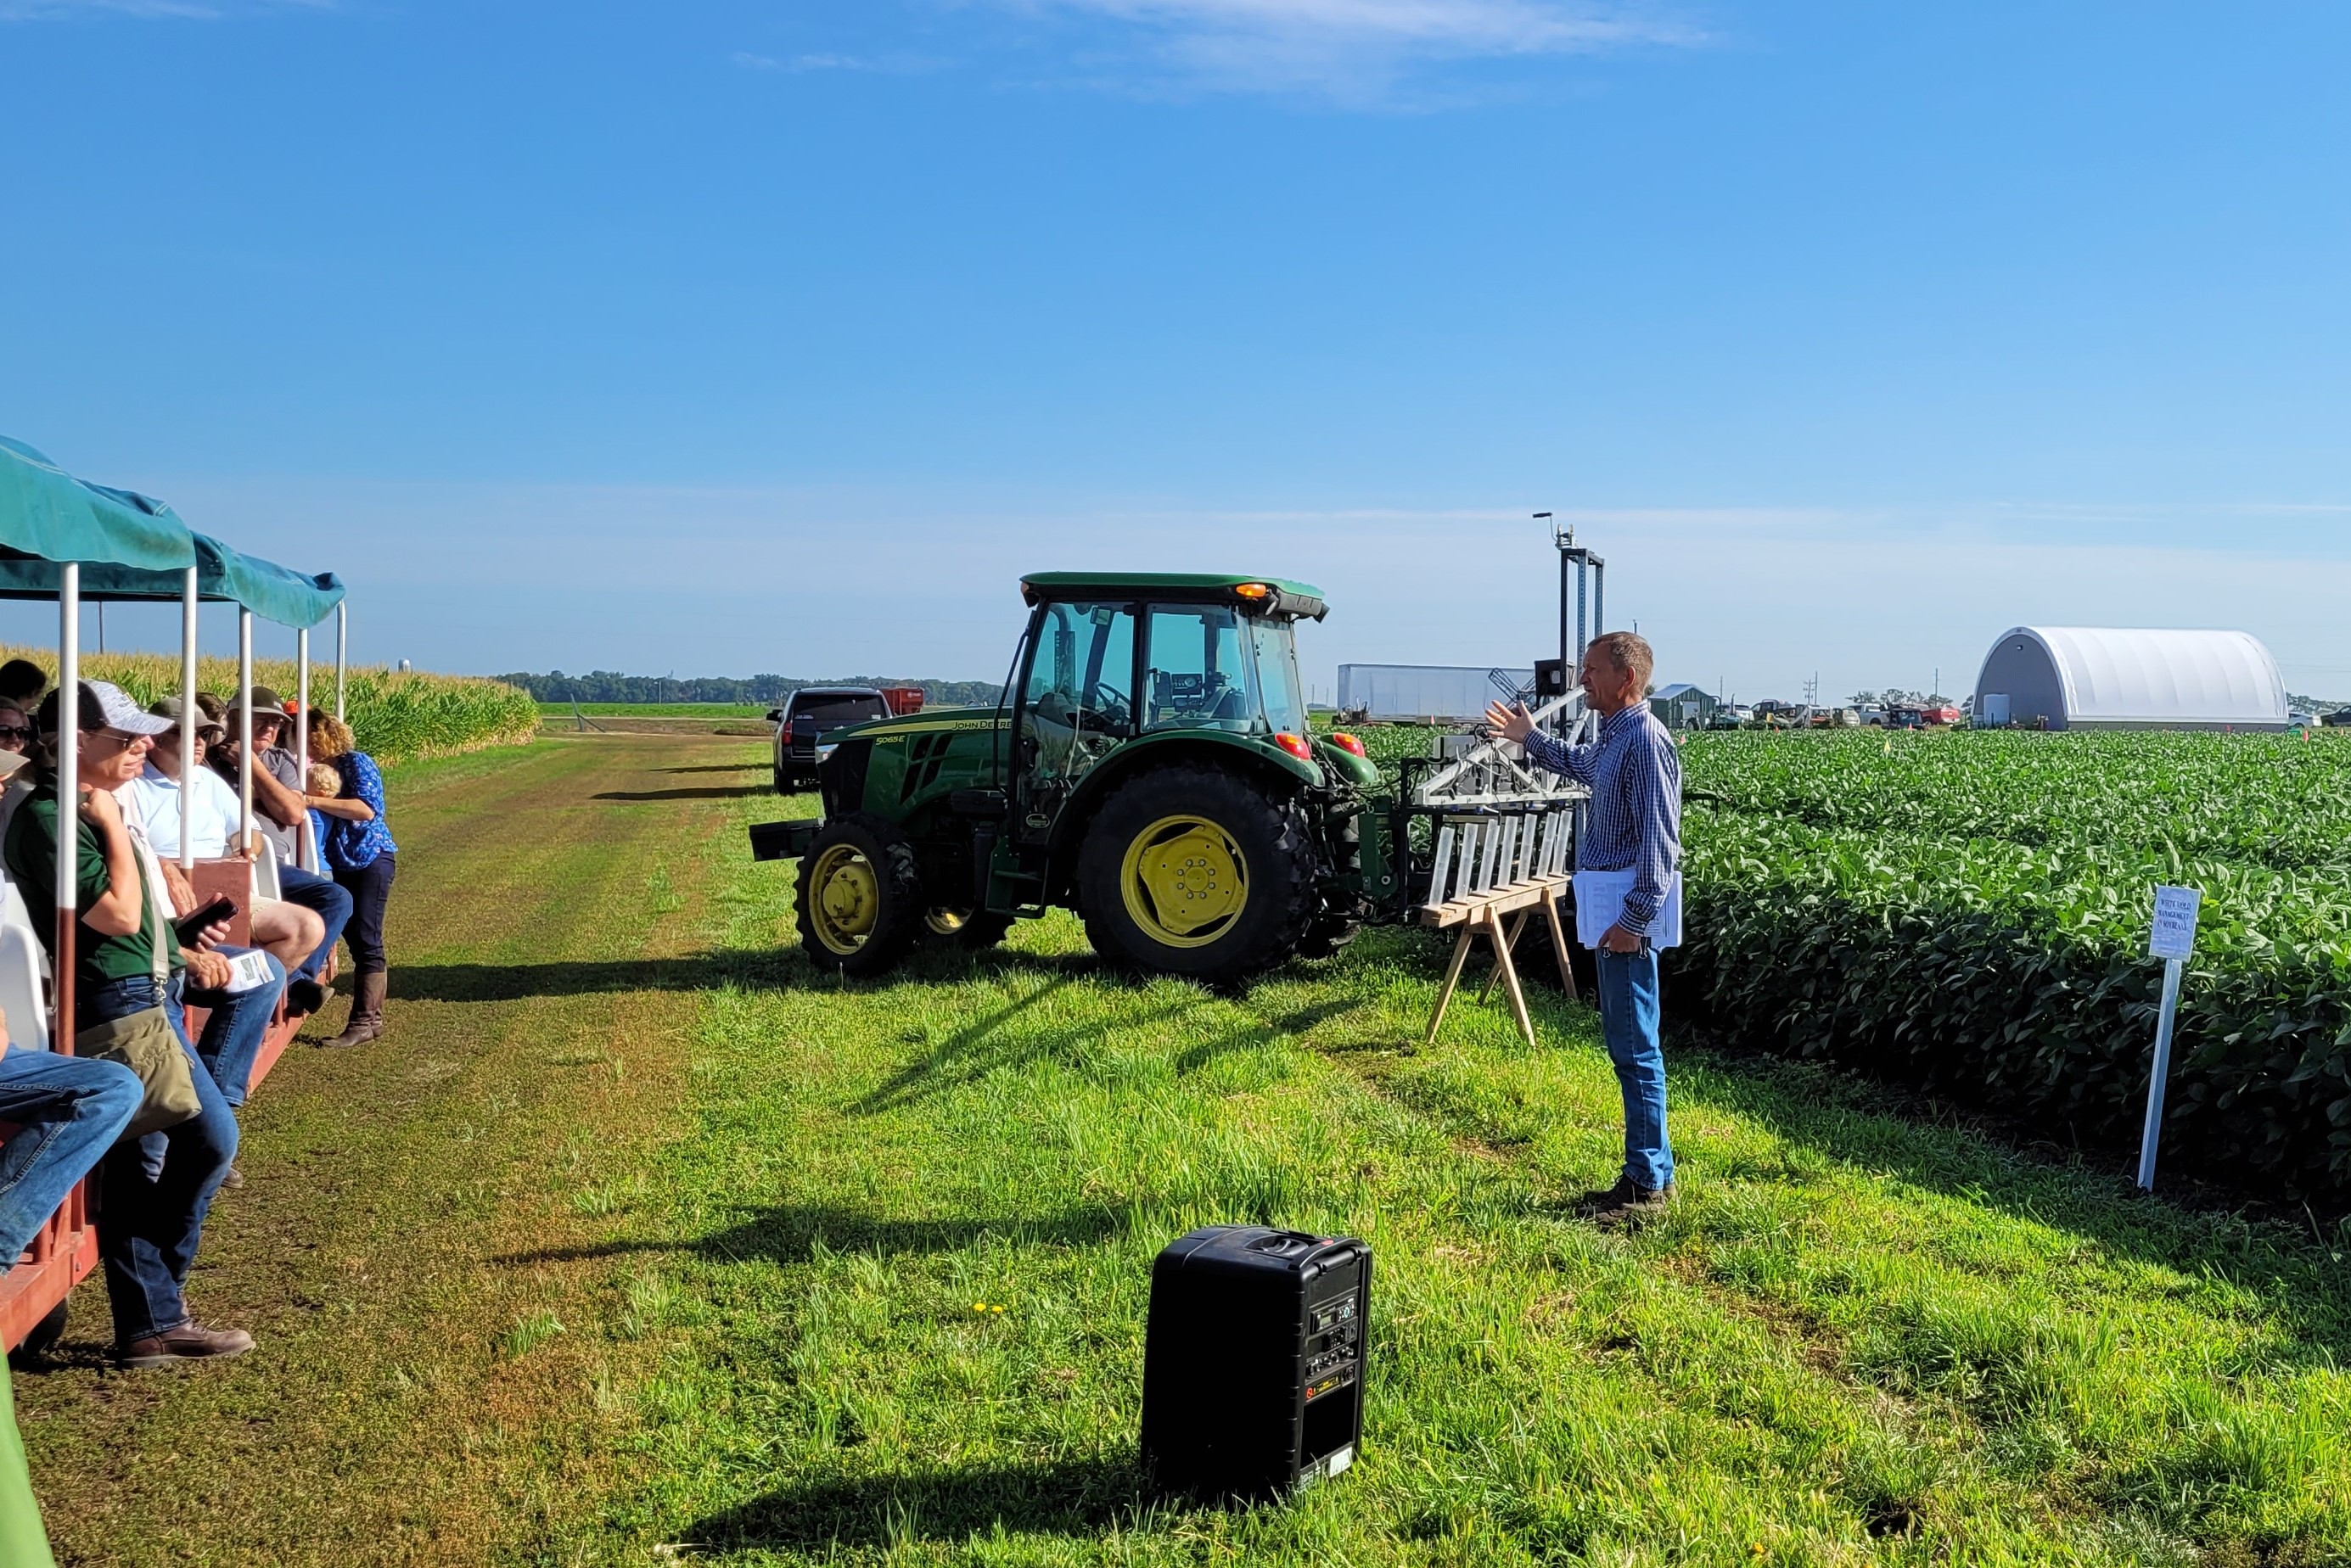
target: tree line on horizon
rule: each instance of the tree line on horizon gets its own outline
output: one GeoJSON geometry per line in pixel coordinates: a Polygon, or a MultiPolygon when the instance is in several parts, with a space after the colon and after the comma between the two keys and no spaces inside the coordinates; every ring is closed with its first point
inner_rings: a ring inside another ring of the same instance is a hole
{"type": "Polygon", "coordinates": [[[918,686],[925,691],[926,704],[993,705],[999,698],[1001,685],[987,681],[864,676],[819,680],[760,674],[747,678],[714,677],[685,678],[638,676],[601,670],[574,677],[559,670],[543,674],[515,671],[495,678],[526,691],[539,702],[659,703],[694,702],[778,704],[794,691],[814,686],[918,686]]]}

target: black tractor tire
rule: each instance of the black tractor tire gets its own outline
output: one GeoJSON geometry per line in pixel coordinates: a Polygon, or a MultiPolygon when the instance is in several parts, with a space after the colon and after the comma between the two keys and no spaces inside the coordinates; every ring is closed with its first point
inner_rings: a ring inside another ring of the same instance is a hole
{"type": "Polygon", "coordinates": [[[1120,784],[1093,817],[1080,852],[1077,880],[1080,906],[1090,940],[1103,960],[1119,966],[1228,985],[1289,959],[1305,935],[1318,909],[1315,854],[1305,817],[1296,802],[1242,774],[1194,763],[1150,770],[1120,784]],[[1245,870],[1246,899],[1223,926],[1177,933],[1196,940],[1190,944],[1165,942],[1136,918],[1123,885],[1130,847],[1172,816],[1211,824],[1235,849],[1245,870]]]}
{"type": "Polygon", "coordinates": [[[1301,940],[1296,950],[1299,957],[1313,960],[1336,956],[1353,941],[1361,928],[1360,922],[1351,916],[1325,916],[1315,919],[1301,940]]]}
{"type": "Polygon", "coordinates": [[[804,951],[817,967],[861,977],[884,972],[899,960],[921,932],[925,904],[914,846],[893,825],[871,814],[858,813],[826,824],[818,832],[802,858],[795,898],[797,928],[804,951]],[[819,879],[842,882],[828,904],[819,879]],[[862,878],[851,869],[860,860],[868,870],[862,878]]]}
{"type": "Polygon", "coordinates": [[[775,793],[780,795],[793,794],[791,775],[778,765],[773,769],[773,786],[775,793]]]}

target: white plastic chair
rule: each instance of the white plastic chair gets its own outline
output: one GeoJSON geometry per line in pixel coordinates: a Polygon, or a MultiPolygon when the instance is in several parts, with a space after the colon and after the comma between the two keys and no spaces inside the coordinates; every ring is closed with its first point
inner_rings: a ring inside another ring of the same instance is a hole
{"type": "MultiPolygon", "coordinates": [[[[27,919],[13,919],[0,922],[0,1009],[5,1009],[9,1041],[21,1049],[49,1050],[48,1019],[42,976],[46,955],[27,919]]],[[[16,911],[22,912],[21,898],[16,898],[16,911]]]]}
{"type": "MultiPolygon", "coordinates": [[[[274,849],[269,848],[267,837],[262,836],[263,852],[257,855],[253,861],[251,897],[254,900],[282,899],[283,894],[278,873],[278,864],[274,849]]],[[[255,818],[249,815],[245,818],[246,841],[250,842],[259,834],[255,818]]]]}

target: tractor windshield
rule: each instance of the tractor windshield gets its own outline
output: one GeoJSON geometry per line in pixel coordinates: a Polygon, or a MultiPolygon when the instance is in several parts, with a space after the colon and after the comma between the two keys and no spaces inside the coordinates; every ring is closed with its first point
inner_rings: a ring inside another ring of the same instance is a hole
{"type": "Polygon", "coordinates": [[[1243,617],[1230,606],[1204,604],[1151,605],[1145,692],[1145,729],[1212,727],[1242,732],[1268,729],[1306,733],[1305,702],[1296,669],[1290,623],[1287,619],[1243,617]]]}

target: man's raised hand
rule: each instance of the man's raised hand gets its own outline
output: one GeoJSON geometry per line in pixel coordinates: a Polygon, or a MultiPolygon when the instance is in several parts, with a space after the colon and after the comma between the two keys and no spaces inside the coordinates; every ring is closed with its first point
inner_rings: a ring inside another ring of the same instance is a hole
{"type": "Polygon", "coordinates": [[[1523,703],[1514,703],[1507,707],[1498,701],[1489,702],[1484,721],[1500,738],[1515,742],[1523,742],[1536,729],[1534,719],[1523,703]]]}

